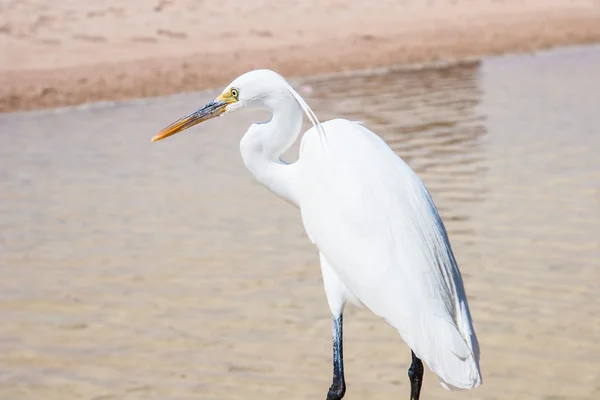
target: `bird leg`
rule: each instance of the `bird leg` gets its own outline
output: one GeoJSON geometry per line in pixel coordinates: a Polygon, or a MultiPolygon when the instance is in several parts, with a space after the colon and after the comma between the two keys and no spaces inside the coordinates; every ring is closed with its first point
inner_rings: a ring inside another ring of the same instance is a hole
{"type": "Polygon", "coordinates": [[[412,361],[411,365],[408,370],[408,374],[411,384],[411,391],[410,400],[419,400],[423,378],[424,369],[422,361],[418,358],[416,356],[411,349],[412,361]]]}
{"type": "Polygon", "coordinates": [[[329,389],[327,396],[327,400],[340,400],[344,397],[346,389],[343,366],[343,340],[342,342],[343,331],[342,327],[343,323],[343,317],[341,313],[337,319],[334,315],[332,324],[333,328],[333,382],[329,389]]]}

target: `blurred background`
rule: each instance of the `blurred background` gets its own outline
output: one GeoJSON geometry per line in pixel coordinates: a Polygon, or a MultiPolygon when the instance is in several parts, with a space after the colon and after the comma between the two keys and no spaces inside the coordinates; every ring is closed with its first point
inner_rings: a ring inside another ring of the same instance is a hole
{"type": "MultiPolygon", "coordinates": [[[[204,104],[240,73],[256,68],[273,68],[290,79],[322,121],[338,116],[361,121],[378,134],[422,177],[440,210],[462,272],[482,350],[483,387],[453,394],[442,389],[427,369],[422,399],[600,399],[600,268],[600,113],[600,0],[466,0],[378,1],[376,6],[357,1],[155,1],[61,2],[0,0],[0,372],[0,399],[293,399],[324,398],[331,381],[331,326],[316,251],[304,234],[298,211],[257,184],[243,167],[237,144],[250,123],[269,116],[245,111],[212,121],[155,145],[149,139],[168,123],[204,104]]],[[[348,307],[345,316],[346,399],[384,399],[408,397],[410,352],[396,332],[367,310],[348,307]]],[[[293,162],[298,154],[295,145],[285,157],[293,162]]]]}

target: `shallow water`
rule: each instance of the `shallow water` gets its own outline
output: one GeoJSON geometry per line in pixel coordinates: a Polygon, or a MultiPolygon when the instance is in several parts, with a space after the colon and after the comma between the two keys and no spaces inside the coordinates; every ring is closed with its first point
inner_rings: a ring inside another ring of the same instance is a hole
{"type": "MultiPolygon", "coordinates": [[[[155,145],[148,141],[160,128],[214,96],[215,91],[108,106],[0,116],[0,399],[288,399],[324,398],[331,378],[330,320],[315,250],[304,235],[298,211],[256,184],[241,163],[237,142],[256,114],[239,113],[207,123],[155,145]]],[[[442,214],[462,272],[481,345],[484,385],[477,390],[455,394],[444,391],[427,370],[423,398],[506,399],[596,399],[600,397],[600,305],[597,298],[600,290],[600,130],[600,48],[591,47],[527,56],[495,58],[453,67],[351,77],[311,78],[297,83],[313,89],[304,95],[322,120],[340,116],[362,121],[386,140],[422,176],[442,214]]],[[[408,398],[407,368],[411,355],[395,331],[368,311],[348,308],[345,320],[346,399],[408,398]]]]}

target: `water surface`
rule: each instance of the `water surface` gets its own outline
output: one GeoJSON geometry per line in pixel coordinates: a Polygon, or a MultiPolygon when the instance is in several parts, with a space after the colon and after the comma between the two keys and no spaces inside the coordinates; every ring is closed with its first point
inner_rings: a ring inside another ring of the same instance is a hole
{"type": "MultiPolygon", "coordinates": [[[[293,399],[324,398],[331,378],[330,317],[321,282],[316,252],[304,235],[298,212],[254,182],[242,163],[237,145],[248,124],[265,115],[239,112],[152,145],[149,140],[161,127],[214,97],[215,91],[105,106],[0,116],[0,397],[4,399],[293,399]]],[[[443,390],[430,372],[426,372],[424,397],[442,399],[596,399],[600,397],[600,307],[597,296],[600,290],[600,131],[600,49],[591,47],[535,55],[502,57],[449,67],[346,77],[309,78],[295,84],[313,89],[304,95],[322,120],[340,116],[362,121],[385,139],[423,178],[443,216],[463,275],[482,348],[483,387],[454,395],[443,390]]],[[[349,308],[345,320],[345,357],[349,399],[386,399],[408,397],[409,384],[406,372],[411,355],[396,332],[368,311],[349,308]]]]}

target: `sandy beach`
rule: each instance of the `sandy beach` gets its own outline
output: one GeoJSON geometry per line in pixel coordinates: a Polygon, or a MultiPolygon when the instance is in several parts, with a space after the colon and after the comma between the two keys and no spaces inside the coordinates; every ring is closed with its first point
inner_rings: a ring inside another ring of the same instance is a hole
{"type": "Polygon", "coordinates": [[[297,2],[262,0],[247,2],[232,0],[212,2],[158,0],[153,2],[116,0],[107,5],[88,0],[76,2],[49,2],[41,0],[7,0],[0,5],[0,112],[79,104],[86,102],[163,95],[224,85],[237,75],[253,68],[272,68],[288,76],[324,73],[509,52],[522,52],[562,45],[590,43],[600,41],[600,0],[567,1],[563,0],[430,0],[378,1],[376,7],[367,6],[364,1],[308,0],[297,2]]]}

